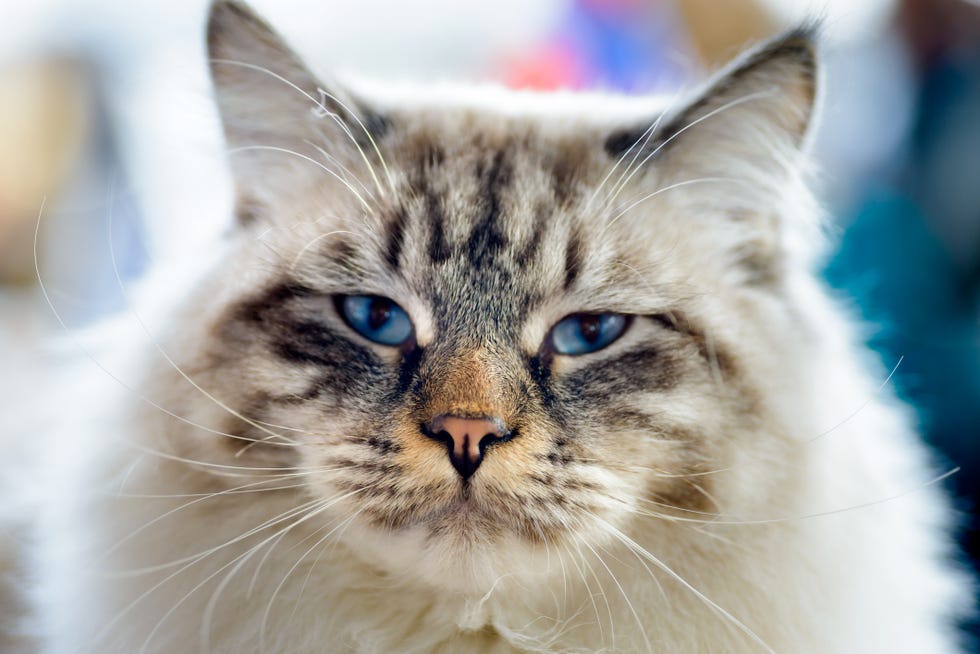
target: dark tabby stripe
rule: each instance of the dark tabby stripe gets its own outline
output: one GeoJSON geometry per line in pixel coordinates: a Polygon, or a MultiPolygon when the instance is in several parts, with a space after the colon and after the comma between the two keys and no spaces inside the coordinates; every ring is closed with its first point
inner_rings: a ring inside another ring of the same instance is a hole
{"type": "Polygon", "coordinates": [[[468,240],[467,249],[471,265],[479,269],[493,263],[496,256],[506,248],[508,240],[499,225],[501,198],[511,178],[510,164],[506,162],[504,152],[497,150],[488,168],[481,163],[477,168],[477,173],[483,193],[480,203],[480,217],[475,221],[468,240]]]}
{"type": "Polygon", "coordinates": [[[440,197],[436,195],[428,184],[424,184],[422,188],[424,193],[426,216],[429,222],[430,235],[429,244],[429,255],[433,263],[441,263],[447,260],[451,254],[451,250],[445,236],[445,225],[446,219],[440,197]]]}
{"type": "Polygon", "coordinates": [[[271,312],[277,309],[286,301],[296,298],[309,297],[315,295],[315,290],[291,280],[287,280],[269,289],[260,295],[244,302],[234,311],[234,317],[239,321],[250,323],[262,323],[271,312]]]}
{"type": "Polygon", "coordinates": [[[533,262],[538,255],[543,237],[547,229],[549,214],[553,209],[545,204],[539,204],[535,212],[534,227],[531,235],[524,247],[515,252],[513,259],[515,264],[520,268],[524,268],[533,262]]]}
{"type": "Polygon", "coordinates": [[[716,341],[710,341],[704,331],[693,324],[683,313],[675,311],[664,314],[646,316],[650,319],[660,324],[666,328],[689,337],[696,346],[699,354],[705,362],[719,370],[726,378],[733,378],[737,376],[737,367],[735,363],[735,357],[721,344],[716,341]]]}
{"type": "Polygon", "coordinates": [[[303,311],[302,303],[305,299],[317,296],[316,292],[304,286],[291,282],[285,282],[242,304],[235,313],[239,321],[254,325],[268,340],[272,351],[286,361],[317,366],[325,370],[316,383],[339,394],[350,395],[385,373],[386,368],[371,349],[348,336],[344,327],[336,328],[325,322],[311,317],[311,311],[303,311]]]}
{"type": "Polygon", "coordinates": [[[358,265],[359,251],[356,245],[350,239],[339,237],[332,243],[328,244],[327,255],[335,266],[343,270],[347,270],[356,269],[358,265]]]}
{"type": "MultiPolygon", "coordinates": [[[[382,139],[390,132],[392,125],[390,118],[376,111],[370,110],[361,102],[357,102],[356,105],[365,129],[376,142],[382,139]]],[[[373,146],[370,148],[372,156],[376,156],[373,146]]],[[[365,147],[366,143],[361,146],[365,147]]]]}
{"type": "Polygon", "coordinates": [[[551,383],[551,355],[544,353],[543,354],[533,357],[528,361],[528,369],[539,391],[542,403],[545,408],[550,411],[555,411],[558,406],[557,399],[551,383]]]}
{"type": "Polygon", "coordinates": [[[583,244],[579,230],[575,228],[570,235],[566,245],[565,262],[564,290],[570,290],[578,278],[580,274],[583,263],[583,244]]]}
{"type": "Polygon", "coordinates": [[[605,141],[604,148],[608,155],[613,158],[618,159],[631,150],[634,146],[639,147],[650,124],[644,124],[640,126],[614,131],[605,141]]]}
{"type": "Polygon", "coordinates": [[[364,441],[371,447],[377,450],[384,455],[398,453],[402,451],[402,446],[394,441],[388,438],[380,436],[371,436],[364,441]]]}
{"type": "Polygon", "coordinates": [[[571,373],[562,380],[562,386],[574,396],[594,398],[600,394],[609,395],[627,394],[641,390],[667,390],[677,385],[681,377],[683,366],[677,359],[677,355],[668,354],[662,348],[642,344],[634,348],[605,359],[571,373]]]}
{"type": "Polygon", "coordinates": [[[580,188],[579,153],[569,151],[561,153],[555,162],[552,169],[552,182],[555,205],[559,207],[568,207],[576,196],[576,191],[580,188]]]}
{"type": "Polygon", "coordinates": [[[406,228],[407,218],[407,214],[404,207],[400,207],[396,212],[394,219],[387,226],[387,232],[385,252],[385,259],[391,269],[397,270],[399,265],[400,257],[404,243],[404,233],[406,228]]]}

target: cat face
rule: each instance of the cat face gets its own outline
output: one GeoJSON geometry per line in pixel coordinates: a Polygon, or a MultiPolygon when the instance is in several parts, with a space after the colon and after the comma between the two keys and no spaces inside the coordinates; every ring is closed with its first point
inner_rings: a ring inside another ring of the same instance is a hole
{"type": "Polygon", "coordinates": [[[783,191],[798,181],[795,158],[813,98],[813,59],[805,34],[792,35],[743,59],[690,104],[670,111],[651,107],[612,114],[519,95],[499,101],[374,101],[326,90],[264,24],[234,2],[214,6],[208,31],[212,70],[236,181],[240,224],[227,255],[187,306],[178,330],[194,376],[223,406],[187,389],[179,410],[223,434],[185,432],[185,447],[195,458],[232,461],[256,470],[288,470],[300,479],[297,504],[312,497],[355,547],[396,567],[402,557],[443,573],[449,561],[470,576],[485,568],[490,579],[551,548],[593,546],[629,529],[642,513],[704,515],[735,497],[718,473],[745,447],[779,451],[778,421],[765,421],[770,372],[779,368],[794,318],[780,293],[790,267],[783,191]]]}

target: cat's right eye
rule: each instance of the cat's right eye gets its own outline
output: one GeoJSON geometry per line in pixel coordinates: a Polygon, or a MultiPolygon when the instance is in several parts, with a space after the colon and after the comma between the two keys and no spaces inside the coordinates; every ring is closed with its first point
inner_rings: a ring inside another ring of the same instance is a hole
{"type": "Polygon", "coordinates": [[[364,337],[379,344],[394,347],[409,345],[414,339],[414,328],[406,311],[390,299],[380,296],[351,295],[337,297],[338,310],[349,327],[364,337]]]}

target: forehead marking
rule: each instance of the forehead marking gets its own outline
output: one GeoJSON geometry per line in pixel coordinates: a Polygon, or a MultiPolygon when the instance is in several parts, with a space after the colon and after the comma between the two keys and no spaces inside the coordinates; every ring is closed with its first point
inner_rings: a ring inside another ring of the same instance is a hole
{"type": "Polygon", "coordinates": [[[429,250],[429,257],[433,263],[441,263],[447,260],[451,255],[451,250],[445,236],[445,217],[441,199],[434,191],[427,181],[423,180],[420,186],[424,196],[425,204],[425,213],[428,220],[430,229],[429,250]]]}
{"type": "Polygon", "coordinates": [[[504,161],[504,150],[497,150],[488,168],[481,162],[477,167],[477,177],[484,195],[480,200],[480,213],[470,233],[467,245],[467,253],[470,258],[471,265],[479,269],[492,264],[495,257],[506,247],[508,240],[507,235],[500,230],[499,222],[501,207],[501,197],[511,178],[511,165],[504,161]]]}
{"type": "MultiPolygon", "coordinates": [[[[410,242],[408,221],[417,220],[422,226],[421,252],[433,264],[440,265],[455,257],[468,267],[479,270],[492,266],[500,273],[521,271],[534,264],[542,252],[545,238],[559,214],[574,213],[574,202],[582,190],[594,144],[586,140],[539,141],[529,136],[500,138],[476,135],[447,154],[438,142],[440,134],[426,131],[406,140],[405,155],[407,190],[411,200],[402,205],[386,228],[387,246],[382,255],[392,269],[403,263],[402,258],[410,242]],[[524,215],[509,217],[508,211],[517,211],[524,215]],[[529,170],[519,172],[522,162],[529,170]],[[535,183],[541,173],[547,178],[535,183]]],[[[559,255],[565,249],[566,259],[565,289],[578,279],[584,256],[584,243],[580,235],[575,244],[554,243],[551,247],[559,255]]]]}

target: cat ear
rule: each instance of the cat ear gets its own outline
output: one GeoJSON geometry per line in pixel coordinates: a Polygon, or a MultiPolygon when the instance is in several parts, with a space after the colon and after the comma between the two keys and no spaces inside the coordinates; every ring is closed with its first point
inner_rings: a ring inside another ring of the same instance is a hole
{"type": "Polygon", "coordinates": [[[339,177],[337,167],[357,166],[386,125],[382,118],[368,111],[351,96],[333,86],[328,90],[307,68],[271,27],[242,3],[232,0],[215,0],[211,6],[207,26],[207,48],[217,104],[227,143],[233,173],[239,192],[239,216],[243,221],[253,217],[265,200],[273,200],[277,194],[296,190],[297,173],[339,177]]]}
{"type": "Polygon", "coordinates": [[[653,136],[647,139],[648,127],[618,132],[607,139],[606,148],[610,155],[619,156],[639,143],[655,159],[667,158],[681,151],[697,156],[716,154],[741,154],[750,160],[757,160],[778,147],[798,149],[802,145],[810,124],[816,95],[816,25],[806,25],[789,32],[746,52],[713,77],[706,86],[681,108],[671,111],[657,121],[653,136]]]}
{"type": "Polygon", "coordinates": [[[804,182],[803,150],[811,125],[817,89],[816,25],[810,25],[791,31],[744,53],[713,78],[690,102],[637,129],[622,130],[606,139],[606,150],[612,156],[643,163],[644,171],[636,171],[639,185],[655,184],[653,193],[646,187],[639,189],[641,197],[672,189],[663,199],[689,221],[703,221],[712,234],[727,234],[727,249],[741,266],[736,266],[753,279],[770,279],[777,274],[783,253],[801,239],[813,241],[813,230],[804,217],[791,226],[785,215],[816,215],[812,208],[786,205],[810,201],[804,182]]]}

